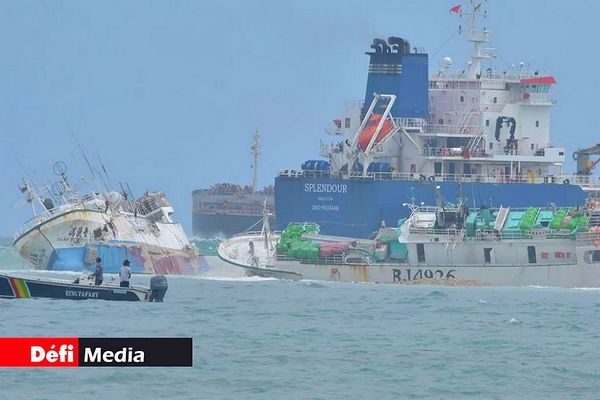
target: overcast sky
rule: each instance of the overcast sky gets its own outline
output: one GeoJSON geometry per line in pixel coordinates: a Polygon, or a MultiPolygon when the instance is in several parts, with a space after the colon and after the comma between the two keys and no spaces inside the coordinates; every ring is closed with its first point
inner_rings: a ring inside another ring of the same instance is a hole
{"type": "MultiPolygon", "coordinates": [[[[344,101],[364,97],[369,45],[374,37],[402,36],[430,54],[430,70],[435,71],[442,57],[451,56],[457,69],[463,69],[469,53],[468,43],[452,34],[465,21],[448,11],[460,1],[386,0],[356,0],[157,1],[0,1],[0,235],[10,235],[32,215],[27,207],[14,208],[23,199],[16,185],[26,173],[42,184],[56,181],[51,165],[59,159],[67,164],[73,180],[88,174],[73,135],[79,140],[95,166],[100,155],[114,185],[127,181],[136,196],[149,189],[166,192],[187,232],[191,231],[191,191],[219,182],[250,183],[252,177],[250,147],[255,128],[262,134],[259,185],[271,184],[279,169],[298,168],[303,161],[318,157],[319,140],[330,141],[323,129],[341,110],[344,101]]],[[[552,113],[552,142],[567,146],[567,172],[575,168],[569,154],[599,141],[598,49],[600,1],[497,0],[487,2],[488,17],[484,24],[492,33],[491,47],[496,47],[498,56],[491,66],[502,71],[521,61],[557,77],[553,95],[558,102],[552,113]]]]}

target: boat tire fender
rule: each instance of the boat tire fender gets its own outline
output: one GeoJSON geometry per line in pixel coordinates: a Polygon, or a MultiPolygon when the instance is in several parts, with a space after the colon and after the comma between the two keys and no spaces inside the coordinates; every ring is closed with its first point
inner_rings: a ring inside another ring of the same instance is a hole
{"type": "Polygon", "coordinates": [[[433,176],[429,176],[428,180],[432,182],[435,181],[435,176],[431,175],[433,176]]]}
{"type": "Polygon", "coordinates": [[[563,184],[570,184],[570,180],[568,179],[564,179],[563,182],[563,184]]]}

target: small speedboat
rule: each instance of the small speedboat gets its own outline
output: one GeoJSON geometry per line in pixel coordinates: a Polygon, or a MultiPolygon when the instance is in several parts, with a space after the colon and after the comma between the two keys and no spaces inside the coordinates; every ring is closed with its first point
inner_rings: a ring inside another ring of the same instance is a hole
{"type": "Polygon", "coordinates": [[[151,278],[150,287],[121,287],[114,285],[94,285],[92,280],[82,277],[72,281],[34,277],[22,277],[4,273],[0,273],[0,298],[42,298],[79,300],[92,299],[119,301],[139,301],[162,302],[168,287],[166,277],[158,275],[151,278]]]}

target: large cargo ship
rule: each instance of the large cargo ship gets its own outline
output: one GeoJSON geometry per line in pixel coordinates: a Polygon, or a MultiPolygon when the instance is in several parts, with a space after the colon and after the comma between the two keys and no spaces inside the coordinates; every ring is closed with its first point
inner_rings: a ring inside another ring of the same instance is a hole
{"type": "Polygon", "coordinates": [[[549,93],[557,81],[553,76],[530,69],[522,62],[507,70],[495,71],[488,61],[495,57],[495,50],[485,47],[491,32],[477,27],[478,19],[485,15],[482,2],[470,2],[470,9],[459,14],[469,21],[459,31],[473,45],[473,52],[464,70],[452,72],[453,59],[444,56],[437,72],[430,77],[428,55],[402,38],[375,39],[371,46],[365,101],[347,102],[342,117],[334,120],[328,131],[333,137],[332,144],[321,143],[321,160],[308,160],[300,168],[281,171],[275,180],[276,227],[281,230],[290,222],[309,221],[319,224],[323,234],[367,237],[383,225],[396,226],[399,219],[408,217],[408,208],[402,204],[433,204],[435,188],[440,187],[443,196],[450,201],[456,201],[456,182],[461,182],[464,196],[472,207],[488,206],[524,207],[567,206],[584,205],[590,192],[595,186],[591,173],[595,163],[590,162],[590,155],[599,154],[600,145],[575,152],[579,170],[573,175],[564,174],[565,148],[550,141],[550,111],[555,102],[549,93]]]}
{"type": "Polygon", "coordinates": [[[253,137],[253,144],[251,148],[253,159],[253,181],[251,186],[245,186],[229,183],[214,184],[211,188],[194,190],[192,194],[193,201],[192,222],[192,233],[195,238],[223,238],[250,229],[262,220],[264,203],[270,210],[274,210],[274,189],[272,185],[266,187],[261,190],[257,190],[257,177],[258,157],[260,153],[259,144],[260,135],[256,133],[253,137]]]}

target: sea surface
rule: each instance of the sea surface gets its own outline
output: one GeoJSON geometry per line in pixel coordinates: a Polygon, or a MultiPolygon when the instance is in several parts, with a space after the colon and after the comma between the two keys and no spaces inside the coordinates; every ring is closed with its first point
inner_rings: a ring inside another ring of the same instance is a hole
{"type": "MultiPolygon", "coordinates": [[[[487,287],[403,286],[390,285],[284,281],[256,278],[203,276],[199,277],[169,277],[169,288],[164,303],[121,303],[90,300],[77,301],[30,299],[0,300],[0,336],[163,337],[193,337],[195,362],[192,368],[0,368],[0,399],[29,399],[52,400],[79,399],[305,399],[600,399],[600,290],[582,289],[487,287]]],[[[0,250],[0,268],[20,273],[72,278],[79,274],[23,271],[8,247],[0,250]]],[[[148,284],[149,276],[134,276],[135,284],[148,284]]]]}

